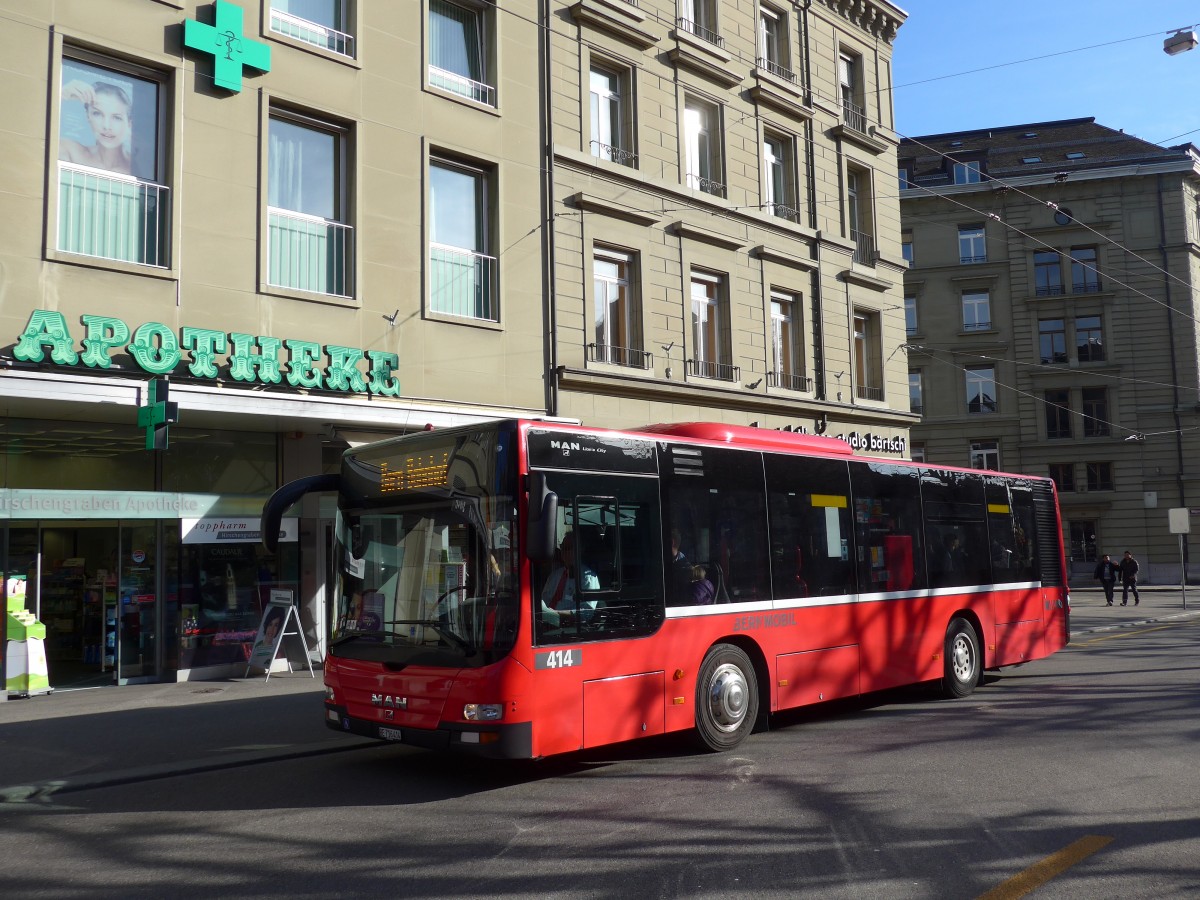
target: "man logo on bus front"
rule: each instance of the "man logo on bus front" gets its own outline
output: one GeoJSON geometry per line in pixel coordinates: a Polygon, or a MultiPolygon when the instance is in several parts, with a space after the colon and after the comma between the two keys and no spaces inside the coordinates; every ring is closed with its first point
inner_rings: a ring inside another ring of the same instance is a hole
{"type": "Polygon", "coordinates": [[[376,706],[403,710],[407,709],[407,697],[394,697],[390,695],[373,694],[371,696],[371,703],[376,706]]]}

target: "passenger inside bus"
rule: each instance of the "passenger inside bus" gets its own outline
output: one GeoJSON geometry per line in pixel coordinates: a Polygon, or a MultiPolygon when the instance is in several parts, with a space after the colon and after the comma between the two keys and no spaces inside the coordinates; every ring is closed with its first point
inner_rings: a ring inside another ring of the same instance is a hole
{"type": "Polygon", "coordinates": [[[541,610],[543,621],[551,627],[559,627],[569,623],[578,614],[580,622],[588,622],[592,616],[598,601],[594,599],[580,599],[580,587],[585,591],[595,591],[600,589],[600,581],[595,572],[586,565],[580,565],[578,575],[581,580],[581,585],[576,584],[577,575],[575,561],[575,537],[573,531],[566,531],[560,543],[555,564],[547,578],[540,595],[541,610]]]}

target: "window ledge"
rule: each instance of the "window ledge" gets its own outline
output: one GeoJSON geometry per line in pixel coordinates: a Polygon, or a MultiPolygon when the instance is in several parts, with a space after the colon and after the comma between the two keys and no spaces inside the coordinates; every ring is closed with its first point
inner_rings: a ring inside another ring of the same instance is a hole
{"type": "Polygon", "coordinates": [[[845,281],[863,287],[880,292],[884,292],[890,289],[894,286],[893,282],[850,269],[841,271],[841,278],[845,281]]]}
{"type": "Polygon", "coordinates": [[[749,87],[749,95],[758,103],[770,106],[784,113],[804,121],[812,119],[816,112],[807,97],[807,91],[798,84],[790,82],[762,68],[756,68],[754,71],[755,83],[749,87]]]}
{"type": "Polygon", "coordinates": [[[743,76],[728,69],[733,57],[728,52],[689,33],[680,29],[675,29],[671,33],[676,45],[666,53],[674,65],[685,67],[727,88],[731,88],[743,82],[743,76]]]}
{"type": "Polygon", "coordinates": [[[819,268],[816,260],[795,255],[764,244],[753,248],[752,254],[758,258],[767,261],[777,263],[804,271],[811,272],[819,268]]]}
{"type": "Polygon", "coordinates": [[[461,105],[494,116],[501,116],[499,105],[494,106],[467,98],[454,92],[437,87],[428,83],[428,76],[422,86],[423,90],[461,105]]]}
{"type": "MultiPolygon", "coordinates": [[[[354,69],[362,69],[362,64],[357,55],[350,56],[336,52],[297,38],[292,37],[270,29],[269,25],[264,27],[263,34],[264,38],[313,55],[341,64],[354,69]]],[[[270,15],[270,8],[266,7],[266,15],[270,15]]]]}
{"type": "Polygon", "coordinates": [[[746,245],[746,240],[728,235],[689,223],[683,220],[679,220],[669,225],[667,231],[680,237],[699,241],[728,250],[738,250],[746,245]]]}
{"type": "Polygon", "coordinates": [[[654,225],[660,220],[660,216],[656,213],[637,209],[607,200],[598,196],[581,191],[571,195],[568,199],[571,204],[581,210],[620,219],[644,226],[654,225]]]}
{"type": "Polygon", "coordinates": [[[868,151],[878,155],[895,148],[896,144],[881,137],[879,126],[871,125],[869,133],[861,132],[841,122],[831,129],[831,134],[844,140],[849,141],[868,151]]]}
{"type": "Polygon", "coordinates": [[[129,274],[166,280],[179,280],[179,272],[173,267],[160,267],[59,250],[55,248],[45,250],[45,260],[92,268],[102,269],[129,274]]]}
{"type": "Polygon", "coordinates": [[[658,376],[653,361],[650,368],[642,368],[635,366],[628,366],[593,360],[588,360],[585,353],[584,367],[587,372],[594,374],[606,375],[639,380],[656,380],[658,376]]]}
{"type": "Polygon", "coordinates": [[[258,293],[268,295],[321,303],[348,308],[357,308],[361,305],[355,297],[349,297],[312,291],[306,291],[273,284],[263,281],[259,283],[258,293]]]}
{"type": "Polygon", "coordinates": [[[501,322],[462,316],[457,316],[428,309],[427,300],[422,309],[422,318],[427,321],[434,321],[452,325],[480,328],[485,330],[500,331],[504,330],[501,322]]]}
{"type": "Polygon", "coordinates": [[[607,32],[642,51],[655,45],[660,37],[645,27],[646,15],[638,8],[621,0],[580,0],[568,8],[575,21],[607,32]]]}

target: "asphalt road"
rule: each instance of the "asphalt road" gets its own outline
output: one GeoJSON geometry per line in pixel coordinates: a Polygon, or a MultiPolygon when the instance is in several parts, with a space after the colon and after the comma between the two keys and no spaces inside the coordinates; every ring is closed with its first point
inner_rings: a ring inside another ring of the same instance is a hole
{"type": "Polygon", "coordinates": [[[911,689],[789,716],[727,756],[698,753],[677,737],[537,763],[489,764],[388,745],[147,780],[53,796],[43,802],[0,804],[0,834],[8,861],[0,870],[0,895],[27,897],[650,897],[1011,898],[1034,886],[1038,898],[1195,897],[1200,891],[1200,767],[1196,766],[1199,620],[1143,624],[1079,636],[1065,652],[995,677],[966,701],[942,702],[923,689],[911,689]]]}

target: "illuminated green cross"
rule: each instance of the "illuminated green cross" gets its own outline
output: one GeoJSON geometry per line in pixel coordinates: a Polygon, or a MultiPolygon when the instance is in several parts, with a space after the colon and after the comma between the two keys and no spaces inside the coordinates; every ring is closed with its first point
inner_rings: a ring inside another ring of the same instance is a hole
{"type": "Polygon", "coordinates": [[[240,92],[242,85],[242,67],[246,66],[264,72],[270,71],[270,47],[266,44],[243,37],[243,9],[225,0],[215,0],[214,7],[215,11],[214,26],[188,19],[184,21],[184,46],[214,55],[214,85],[233,92],[240,92]]]}

